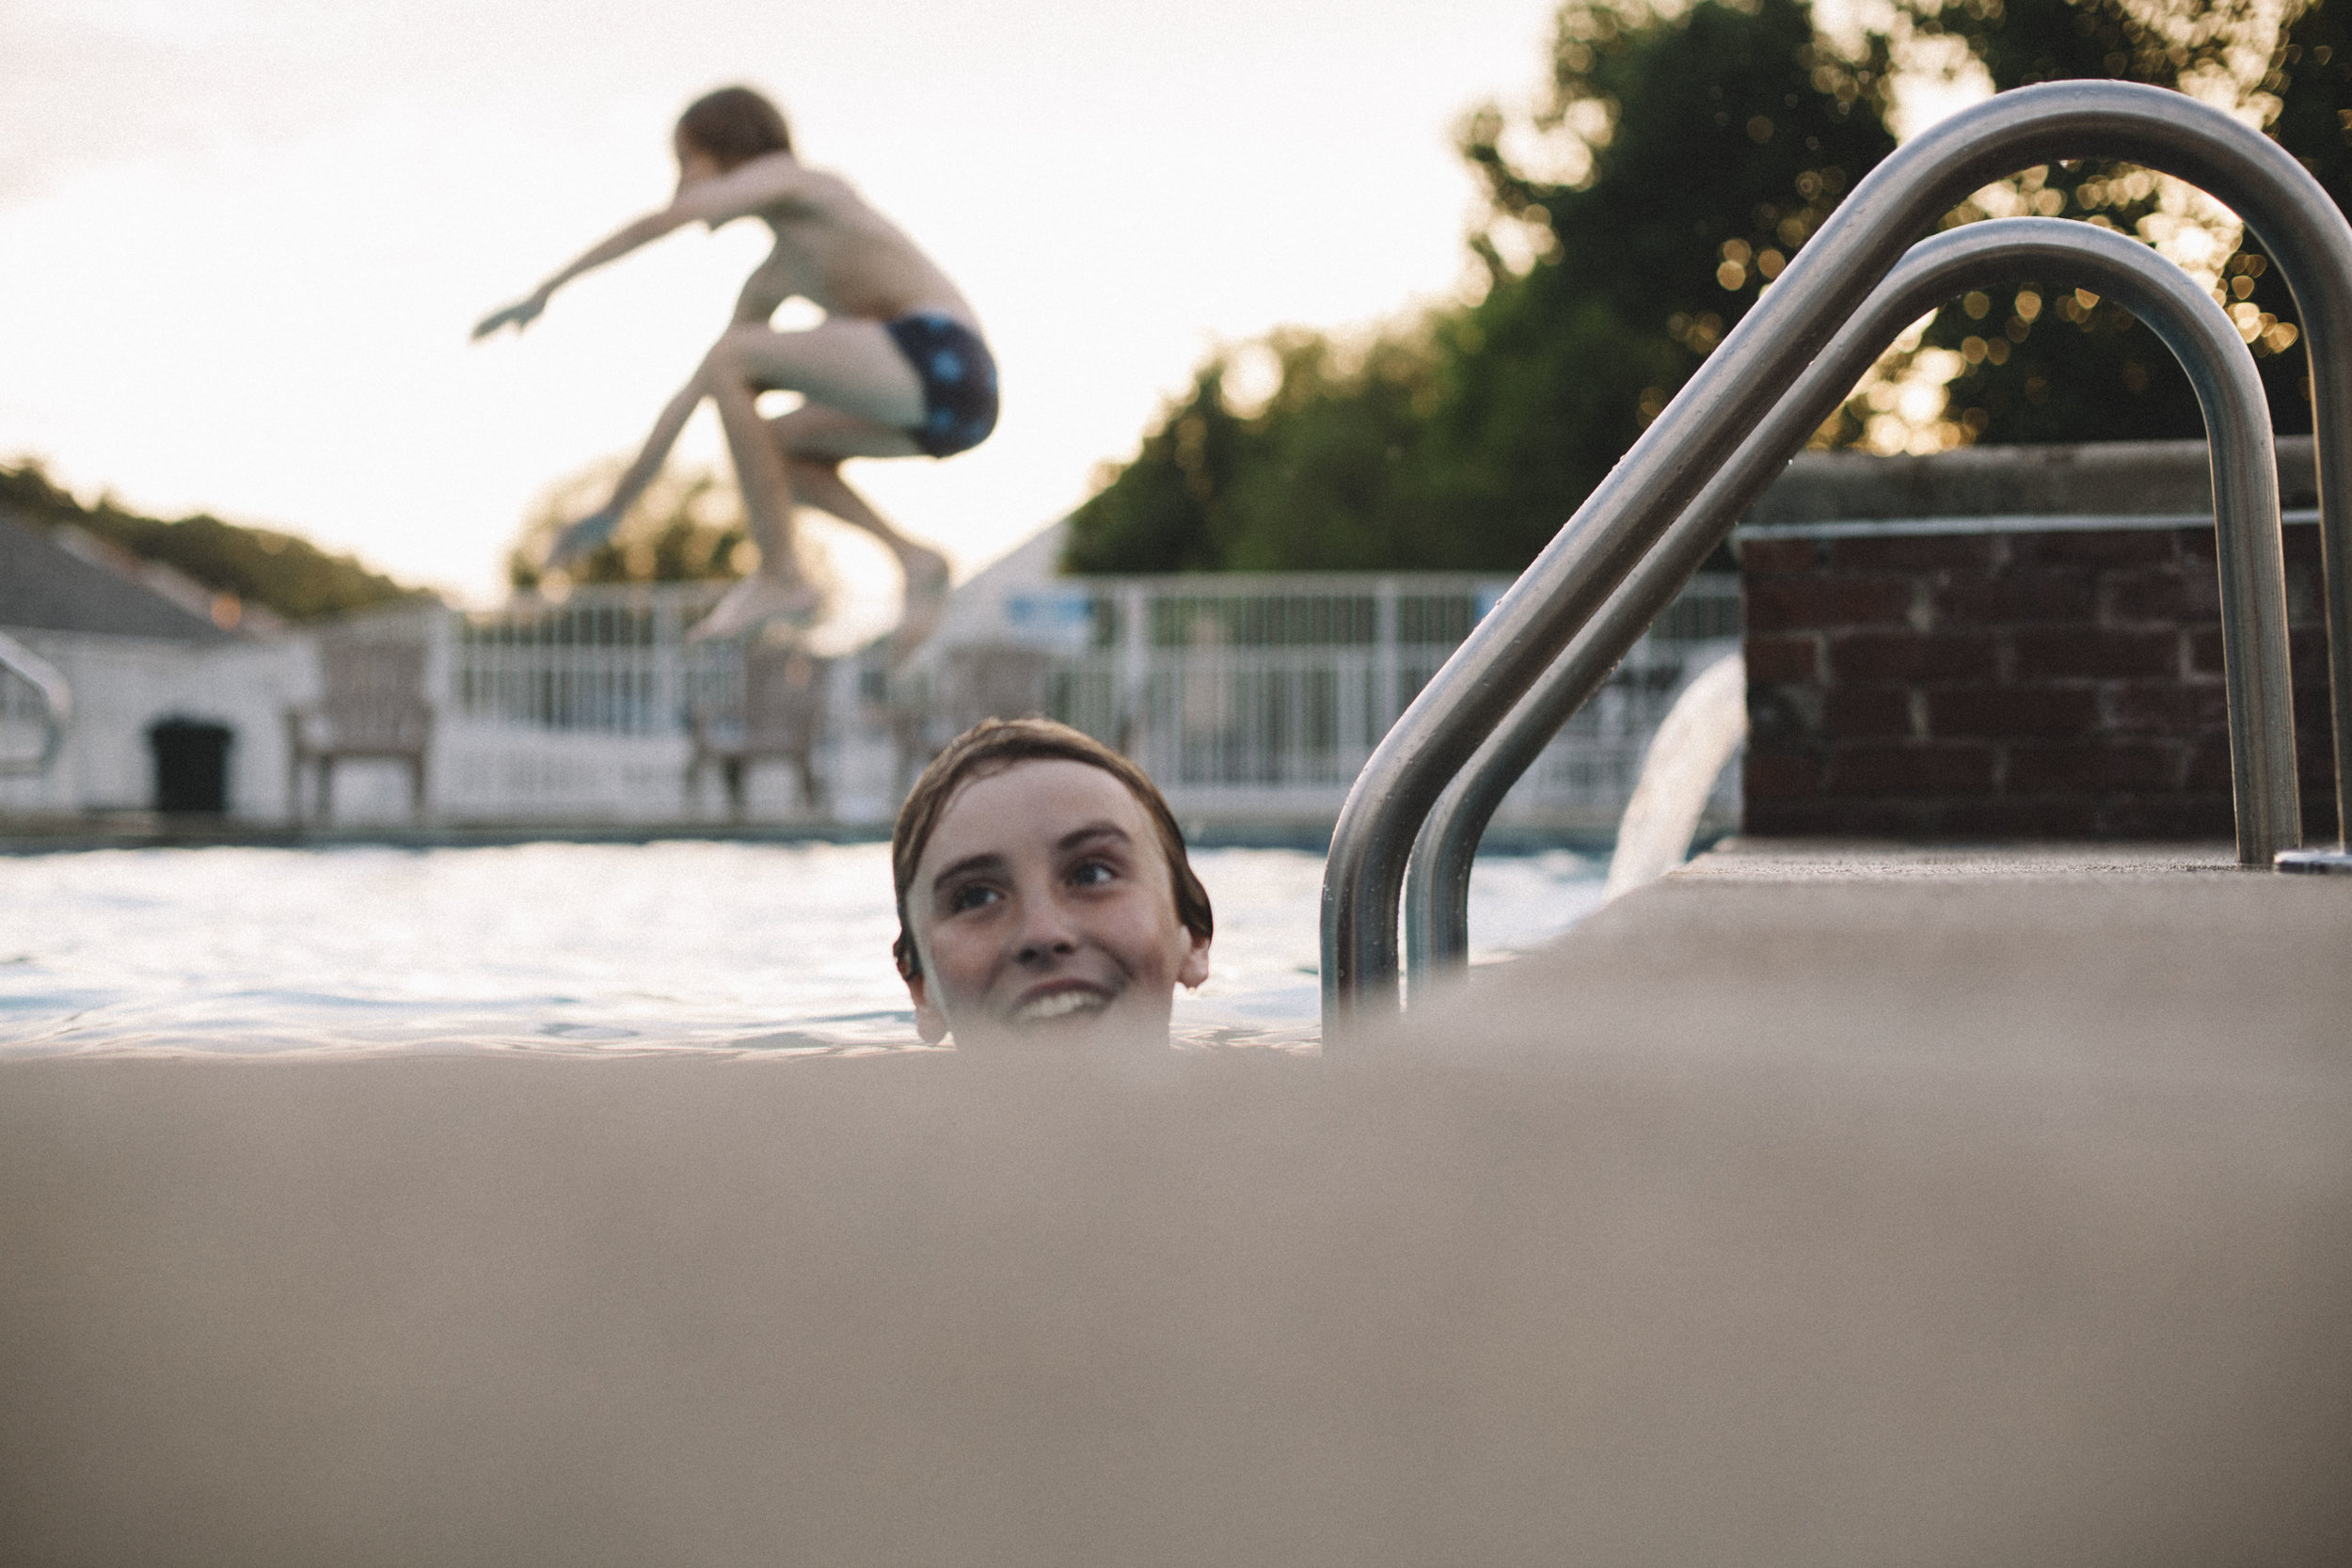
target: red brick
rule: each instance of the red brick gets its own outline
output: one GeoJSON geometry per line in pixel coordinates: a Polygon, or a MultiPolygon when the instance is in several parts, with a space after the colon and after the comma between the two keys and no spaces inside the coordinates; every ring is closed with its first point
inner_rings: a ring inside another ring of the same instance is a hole
{"type": "Polygon", "coordinates": [[[1915,592],[1909,578],[1889,576],[1840,577],[1825,576],[1750,578],[1743,594],[1746,630],[1750,632],[1775,632],[1853,626],[1904,625],[1915,592]]]}
{"type": "Polygon", "coordinates": [[[2160,734],[2188,738],[2227,728],[2227,690],[2217,681],[2186,683],[2174,681],[2119,684],[2106,689],[2104,726],[2120,732],[2160,734]]]}
{"type": "Polygon", "coordinates": [[[2318,626],[2324,623],[2325,613],[2321,586],[2322,577],[2316,562],[2291,561],[2286,563],[2285,576],[2290,626],[2318,626]]]}
{"type": "Polygon", "coordinates": [[[1822,678],[1821,637],[1812,633],[1753,634],[1746,639],[1743,650],[1747,678],[1752,682],[1819,681],[1822,678]]]}
{"type": "Polygon", "coordinates": [[[2015,747],[2009,753],[2004,779],[2004,790],[2020,794],[2066,792],[2084,795],[2121,790],[2163,791],[2175,787],[2181,768],[2180,747],[2158,742],[2086,739],[2077,741],[2015,747]]]}
{"type": "Polygon", "coordinates": [[[2065,796],[2026,798],[2000,796],[1934,801],[1924,832],[1935,837],[2015,838],[2080,837],[2095,831],[2097,803],[2088,797],[2065,796]]]}
{"type": "Polygon", "coordinates": [[[1748,687],[1746,704],[1751,741],[1767,749],[1783,750],[1814,744],[1822,730],[1823,689],[1812,683],[1752,683],[1748,687]]]}
{"type": "Polygon", "coordinates": [[[1952,835],[1942,828],[1940,821],[1950,802],[1936,800],[1876,797],[1836,797],[1799,802],[1773,802],[1749,816],[1749,823],[1764,822],[1767,826],[1748,828],[1752,832],[1810,835],[1889,837],[1915,841],[1952,835]]]}
{"type": "Polygon", "coordinates": [[[2220,676],[2224,672],[2221,633],[2218,626],[2190,628],[2186,633],[2190,673],[2220,676]]]}
{"type": "Polygon", "coordinates": [[[2338,840],[2336,802],[2331,788],[2314,791],[2307,790],[2303,798],[2302,814],[2306,843],[2313,845],[2330,843],[2338,840]]]}
{"type": "Polygon", "coordinates": [[[2328,678],[2328,649],[2324,626],[2292,627],[2289,633],[2291,675],[2296,679],[2325,687],[2328,678]]]}
{"type": "Polygon", "coordinates": [[[2191,791],[2227,792],[2233,789],[2233,776],[2230,748],[2225,735],[2205,739],[2193,747],[2183,779],[2184,787],[2191,791]]]}
{"type": "Polygon", "coordinates": [[[1777,573],[1812,573],[1819,569],[1820,554],[1817,542],[1810,539],[1745,540],[1737,546],[1740,571],[1749,576],[1777,573]]]}
{"type": "Polygon", "coordinates": [[[1929,745],[1925,746],[1853,746],[1830,754],[1823,789],[1830,794],[1883,795],[1923,795],[1981,793],[1991,789],[1994,768],[1994,752],[1988,746],[1929,745]]]}
{"type": "Polygon", "coordinates": [[[2022,627],[2013,634],[2017,678],[2121,678],[2170,675],[2178,669],[2179,635],[2170,629],[2132,630],[2081,626],[2022,627]]]}
{"type": "Polygon", "coordinates": [[[2011,536],[2016,560],[2047,564],[2160,564],[2175,560],[2181,547],[2182,529],[2057,531],[2011,536]]]}
{"type": "Polygon", "coordinates": [[[1817,836],[1825,834],[1860,833],[1888,831],[1872,824],[1856,824],[1852,818],[1851,802],[1824,800],[1812,795],[1798,799],[1761,798],[1751,792],[1744,799],[1741,830],[1743,836],[1817,836]]]}
{"type": "Polygon", "coordinates": [[[1989,573],[1957,573],[1934,586],[1931,599],[1937,625],[2006,625],[2048,622],[2090,622],[2095,611],[2094,579],[2089,567],[2055,567],[1989,573]]]}
{"type": "Polygon", "coordinates": [[[2228,841],[2233,837],[2233,818],[2232,796],[2208,792],[2119,796],[2098,801],[2098,832],[2106,837],[2154,839],[2215,839],[2228,841]]]}
{"type": "Polygon", "coordinates": [[[1994,679],[1997,667],[1997,649],[1992,635],[1979,631],[1920,633],[1906,631],[1849,633],[1832,638],[1827,651],[1834,679],[1848,683],[1994,679]]]}
{"type": "Polygon", "coordinates": [[[1928,694],[1928,733],[1938,739],[1994,739],[2019,736],[2088,736],[2098,726],[2097,691],[2088,687],[1960,687],[1934,690],[1928,694]]]}
{"type": "Polygon", "coordinates": [[[1774,808],[1788,822],[1774,831],[1788,833],[1881,835],[1917,841],[2082,837],[2095,834],[2099,802],[2089,799],[2052,797],[2029,799],[1957,796],[1917,798],[1837,798],[1774,808]]]}
{"type": "Polygon", "coordinates": [[[2157,567],[2121,569],[2102,574],[2100,620],[2106,624],[2158,622],[2173,625],[2217,621],[2221,610],[2217,570],[2212,563],[2191,561],[2174,568],[2157,567]]]}
{"type": "Polygon", "coordinates": [[[1835,687],[1825,693],[1821,729],[1825,736],[1836,739],[1851,737],[1909,737],[1913,733],[1912,699],[1908,688],[1899,687],[1835,687]]]}
{"type": "Polygon", "coordinates": [[[1904,571],[1950,567],[1989,567],[1998,559],[2000,540],[1990,534],[1965,535],[1847,537],[1831,542],[1831,561],[1840,569],[1876,569],[1904,571]]]}
{"type": "Polygon", "coordinates": [[[1834,801],[1837,809],[1832,821],[1818,832],[1846,835],[1899,838],[1914,842],[1940,836],[1935,830],[1937,801],[1879,799],[1851,799],[1834,801]]]}
{"type": "Polygon", "coordinates": [[[1772,752],[1752,747],[1745,753],[1742,773],[1743,797],[1751,803],[1762,800],[1812,798],[1820,794],[1821,765],[1818,754],[1807,752],[1772,752]]]}

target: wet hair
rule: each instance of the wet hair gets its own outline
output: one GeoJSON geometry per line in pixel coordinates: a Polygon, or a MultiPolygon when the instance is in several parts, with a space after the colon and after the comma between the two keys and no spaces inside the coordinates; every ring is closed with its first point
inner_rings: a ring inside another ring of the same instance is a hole
{"type": "Polygon", "coordinates": [[[681,115],[675,127],[678,138],[709,155],[726,171],[765,153],[792,150],[788,128],[781,111],[766,97],[748,87],[733,86],[715,90],[695,101],[681,115]]]}
{"type": "Polygon", "coordinates": [[[1155,826],[1170,875],[1178,921],[1196,938],[1206,942],[1214,933],[1210,897],[1189,864],[1183,834],[1169,806],[1148,774],[1129,758],[1071,726],[1041,718],[984,721],[954,738],[928,766],[905,800],[897,817],[891,844],[899,931],[892,948],[901,977],[912,980],[921,974],[921,963],[907,919],[908,898],[922,857],[949,800],[962,784],[1032,760],[1070,760],[1111,773],[1143,807],[1155,826]]]}

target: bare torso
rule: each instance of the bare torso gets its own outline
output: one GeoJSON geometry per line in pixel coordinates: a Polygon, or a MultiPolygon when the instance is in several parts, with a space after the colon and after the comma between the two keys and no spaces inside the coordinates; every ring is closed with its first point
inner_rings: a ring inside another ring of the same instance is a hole
{"type": "MultiPolygon", "coordinates": [[[[755,210],[775,236],[774,249],[746,280],[734,315],[737,325],[764,325],[786,301],[796,296],[807,298],[831,316],[886,321],[915,312],[941,312],[978,331],[977,314],[953,283],[898,227],[866,202],[847,182],[832,174],[799,167],[787,194],[755,210]]],[[[773,154],[771,158],[788,162],[788,154],[773,154]]]]}

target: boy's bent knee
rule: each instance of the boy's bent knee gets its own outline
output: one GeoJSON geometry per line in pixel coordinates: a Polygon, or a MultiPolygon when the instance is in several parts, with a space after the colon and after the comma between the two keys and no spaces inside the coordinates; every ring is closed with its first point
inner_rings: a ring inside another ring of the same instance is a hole
{"type": "Polygon", "coordinates": [[[765,328],[739,326],[731,328],[720,336],[707,352],[702,362],[702,372],[706,379],[722,377],[737,380],[747,379],[749,367],[748,350],[754,339],[764,334],[765,328]]]}

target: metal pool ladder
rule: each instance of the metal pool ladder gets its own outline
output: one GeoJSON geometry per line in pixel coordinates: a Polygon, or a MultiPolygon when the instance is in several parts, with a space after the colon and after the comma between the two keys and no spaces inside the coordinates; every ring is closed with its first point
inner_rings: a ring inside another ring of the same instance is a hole
{"type": "Polygon", "coordinates": [[[2224,647],[2239,859],[2264,865],[2299,847],[2276,471],[2264,397],[2243,341],[2212,299],[2142,245],[2084,223],[2032,219],[1968,224],[1905,249],[1976,188],[2027,166],[2085,157],[2132,161],[2200,184],[2243,216],[2286,278],[2302,319],[2312,381],[2339,825],[2352,824],[2352,227],[2310,173],[2261,133],[2177,92],[2115,82],[2058,82],[2005,92],[1915,136],[1862,181],[1410,705],[1372,754],[1335,826],[1322,897],[1322,986],[1326,1046],[1399,1008],[1399,904],[1411,905],[1418,974],[1432,974],[1463,960],[1469,863],[1497,801],[1876,356],[1909,322],[1954,293],[2028,272],[2076,277],[2117,297],[2158,332],[2187,370],[2208,425],[2220,548],[2224,647]]]}
{"type": "Polygon", "coordinates": [[[0,754],[0,777],[36,776],[48,770],[61,749],[72,721],[73,702],[70,685],[58,670],[13,638],[0,632],[0,672],[29,688],[39,703],[43,739],[40,750],[28,755],[14,756],[0,754]]]}

